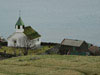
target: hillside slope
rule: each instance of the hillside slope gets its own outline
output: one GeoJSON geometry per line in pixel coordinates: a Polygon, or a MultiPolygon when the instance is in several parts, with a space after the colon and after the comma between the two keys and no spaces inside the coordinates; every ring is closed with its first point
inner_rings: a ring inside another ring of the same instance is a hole
{"type": "Polygon", "coordinates": [[[1,60],[0,63],[0,75],[100,75],[100,57],[98,56],[73,56],[61,55],[63,56],[59,55],[27,55],[29,56],[16,57],[4,60],[1,60]]]}

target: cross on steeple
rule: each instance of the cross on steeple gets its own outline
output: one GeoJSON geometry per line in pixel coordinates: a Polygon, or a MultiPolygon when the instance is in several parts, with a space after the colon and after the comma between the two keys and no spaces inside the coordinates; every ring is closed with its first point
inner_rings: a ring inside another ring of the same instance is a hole
{"type": "Polygon", "coordinates": [[[19,17],[21,17],[21,10],[19,10],[19,17]]]}
{"type": "Polygon", "coordinates": [[[23,26],[24,26],[24,23],[21,18],[21,10],[19,10],[19,18],[17,22],[16,21],[16,25],[23,26]]]}

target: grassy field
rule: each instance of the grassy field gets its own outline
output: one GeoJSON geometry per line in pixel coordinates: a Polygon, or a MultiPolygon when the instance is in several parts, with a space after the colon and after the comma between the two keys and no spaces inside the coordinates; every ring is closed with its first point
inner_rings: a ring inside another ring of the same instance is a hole
{"type": "MultiPolygon", "coordinates": [[[[14,54],[14,51],[16,51],[16,55],[20,55],[19,54],[23,55],[23,50],[25,49],[21,48],[16,48],[3,46],[0,50],[0,52],[4,52],[6,49],[6,53],[9,54],[14,54]]],[[[29,49],[28,51],[28,55],[35,54],[39,54],[43,53],[47,50],[53,47],[54,46],[41,46],[41,48],[37,49],[29,49]]]]}
{"type": "Polygon", "coordinates": [[[11,59],[1,60],[0,63],[0,75],[100,75],[100,56],[73,56],[61,55],[63,56],[59,55],[27,55],[29,56],[25,56],[10,58],[11,59]]]}

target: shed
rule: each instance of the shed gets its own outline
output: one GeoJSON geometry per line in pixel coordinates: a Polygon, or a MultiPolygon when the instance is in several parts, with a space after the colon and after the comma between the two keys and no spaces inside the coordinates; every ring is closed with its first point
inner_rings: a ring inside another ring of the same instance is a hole
{"type": "Polygon", "coordinates": [[[88,49],[88,44],[84,41],[80,40],[68,39],[64,39],[61,43],[61,45],[60,50],[59,50],[61,54],[79,54],[77,53],[82,54],[80,53],[86,54],[84,53],[89,52],[88,49]]]}

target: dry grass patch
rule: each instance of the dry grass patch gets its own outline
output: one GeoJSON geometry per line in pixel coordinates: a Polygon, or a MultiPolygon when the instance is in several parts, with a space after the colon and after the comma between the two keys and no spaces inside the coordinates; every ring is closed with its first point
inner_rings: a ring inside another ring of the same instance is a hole
{"type": "Polygon", "coordinates": [[[20,74],[25,75],[100,75],[100,59],[99,59],[100,57],[98,56],[75,56],[59,55],[27,55],[29,56],[16,57],[9,59],[0,61],[0,73],[3,73],[9,75],[22,75],[20,74]]]}

